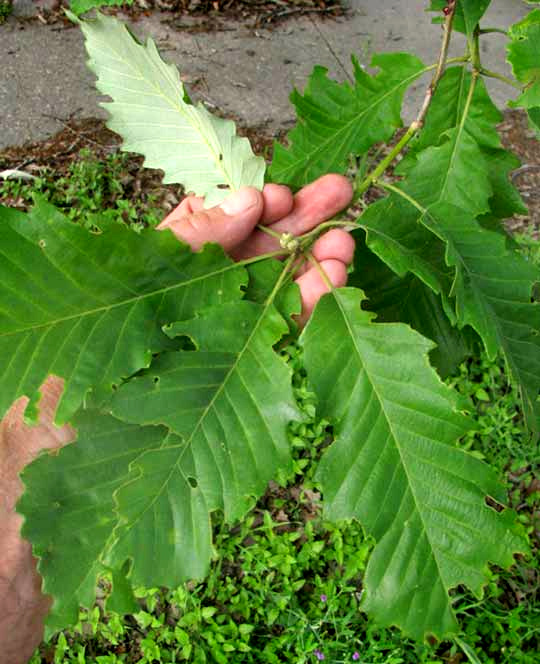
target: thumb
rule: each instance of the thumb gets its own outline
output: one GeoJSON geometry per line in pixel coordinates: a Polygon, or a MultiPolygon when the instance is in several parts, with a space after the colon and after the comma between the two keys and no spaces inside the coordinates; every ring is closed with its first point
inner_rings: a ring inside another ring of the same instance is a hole
{"type": "Polygon", "coordinates": [[[210,242],[218,243],[227,251],[232,250],[249,236],[259,221],[263,210],[263,194],[253,187],[243,187],[229,196],[218,206],[208,209],[201,209],[187,214],[180,206],[174,210],[156,227],[161,230],[168,228],[181,240],[189,244],[194,251],[200,249],[205,243],[210,242]]]}

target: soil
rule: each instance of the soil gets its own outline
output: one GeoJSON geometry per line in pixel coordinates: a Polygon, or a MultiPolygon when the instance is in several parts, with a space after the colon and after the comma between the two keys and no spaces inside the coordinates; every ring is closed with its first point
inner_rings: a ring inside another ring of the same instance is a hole
{"type": "Polygon", "coordinates": [[[510,110],[505,112],[504,122],[498,127],[502,142],[505,148],[516,153],[523,165],[511,174],[512,181],[519,190],[529,210],[529,216],[515,216],[506,223],[508,231],[515,232],[529,231],[534,238],[540,237],[540,141],[535,139],[535,132],[529,128],[527,116],[523,110],[510,110]]]}
{"type": "MultiPolygon", "coordinates": [[[[80,150],[84,148],[90,149],[98,158],[103,158],[108,154],[119,149],[120,138],[105,127],[104,121],[96,119],[76,120],[64,120],[64,129],[46,140],[8,148],[0,152],[0,171],[7,169],[20,169],[36,175],[50,170],[59,176],[66,175],[70,164],[78,159],[80,150]]],[[[504,121],[498,127],[504,147],[514,152],[520,158],[522,165],[510,175],[529,209],[528,216],[517,215],[506,221],[509,232],[528,232],[534,237],[540,237],[540,141],[536,140],[534,132],[529,128],[526,113],[520,110],[505,111],[504,121]]],[[[128,164],[129,174],[137,179],[139,192],[146,187],[151,187],[153,194],[164,200],[170,200],[170,191],[178,191],[178,186],[168,187],[160,184],[160,172],[142,169],[142,158],[133,155],[128,164]]],[[[280,132],[277,136],[270,134],[267,128],[263,127],[238,128],[238,133],[248,137],[256,154],[262,154],[270,161],[274,139],[282,140],[286,131],[280,132]]],[[[4,204],[13,205],[14,201],[3,200],[4,204]]]]}
{"type": "MultiPolygon", "coordinates": [[[[248,23],[253,27],[267,27],[293,17],[308,14],[316,14],[320,17],[336,17],[344,14],[345,10],[341,0],[133,0],[131,5],[123,4],[121,8],[109,7],[101,10],[113,13],[121,11],[135,21],[142,16],[156,11],[168,13],[168,21],[187,15],[203,20],[200,24],[201,28],[207,30],[219,29],[221,23],[229,19],[239,20],[248,23]]],[[[68,0],[38,0],[34,16],[29,18],[48,24],[61,22],[68,23],[63,10],[69,6],[68,0]]]]}
{"type": "MultiPolygon", "coordinates": [[[[57,178],[69,176],[69,167],[79,160],[81,150],[89,150],[99,160],[120,149],[121,138],[107,128],[103,120],[91,118],[83,120],[63,120],[64,128],[46,140],[28,143],[24,145],[10,147],[0,152],[0,172],[12,169],[20,170],[36,177],[53,174],[57,178]]],[[[122,177],[123,190],[140,200],[153,200],[163,211],[164,215],[180,202],[182,189],[179,185],[164,185],[162,181],[163,171],[143,167],[143,157],[130,153],[122,177]]],[[[238,134],[248,137],[255,153],[270,159],[274,138],[265,127],[244,128],[237,126],[238,134]]],[[[27,211],[28,206],[25,200],[4,195],[0,200],[1,204],[27,211]]],[[[103,207],[114,207],[114,201],[103,201],[103,207]]],[[[275,136],[279,139],[283,137],[284,131],[275,136]]]]}

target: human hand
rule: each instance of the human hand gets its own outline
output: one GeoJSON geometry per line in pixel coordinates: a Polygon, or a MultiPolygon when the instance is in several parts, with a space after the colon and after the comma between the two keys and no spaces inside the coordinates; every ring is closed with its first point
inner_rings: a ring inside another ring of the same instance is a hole
{"type": "MultiPolygon", "coordinates": [[[[294,196],[286,186],[271,184],[266,185],[262,193],[253,188],[245,188],[235,193],[216,208],[204,209],[202,198],[189,196],[159,224],[158,229],[168,228],[178,237],[197,251],[205,242],[217,242],[235,259],[239,260],[279,250],[279,241],[255,227],[261,224],[280,234],[286,232],[299,236],[311,230],[347,206],[352,197],[352,187],[346,178],[338,175],[327,175],[306,186],[294,196]]],[[[312,253],[336,288],[345,285],[347,277],[347,265],[351,262],[354,250],[354,241],[348,233],[338,229],[332,229],[318,239],[312,249],[312,253]]],[[[300,268],[296,281],[300,288],[302,300],[302,312],[298,322],[305,323],[318,300],[328,289],[316,268],[307,264],[300,268]]]]}

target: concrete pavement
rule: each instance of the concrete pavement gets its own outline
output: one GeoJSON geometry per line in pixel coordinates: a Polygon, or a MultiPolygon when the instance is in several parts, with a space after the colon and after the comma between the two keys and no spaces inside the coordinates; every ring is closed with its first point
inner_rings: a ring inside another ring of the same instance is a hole
{"type": "MultiPolygon", "coordinates": [[[[343,18],[321,20],[312,15],[300,16],[270,29],[254,29],[243,24],[226,21],[220,31],[209,33],[192,31],[197,21],[191,17],[175,18],[156,12],[131,26],[139,36],[153,36],[165,59],[178,65],[192,98],[205,100],[209,105],[249,126],[267,125],[269,132],[291,125],[294,115],[287,97],[294,86],[302,89],[314,65],[321,64],[328,68],[333,77],[342,80],[350,73],[350,53],[356,54],[360,62],[367,65],[373,53],[381,51],[408,51],[417,55],[428,64],[436,60],[440,41],[440,29],[430,24],[432,14],[424,12],[429,0],[351,0],[349,14],[343,18]]],[[[79,29],[21,21],[14,16],[0,27],[0,148],[46,137],[63,127],[58,118],[103,116],[93,82],[93,76],[86,66],[82,35],[79,29]]],[[[528,7],[519,0],[493,0],[483,24],[503,28],[525,16],[528,7]]],[[[494,34],[483,39],[482,57],[486,67],[507,73],[503,35],[494,34]]],[[[423,96],[426,82],[422,80],[412,88],[406,99],[405,118],[411,118],[423,96]]],[[[512,90],[499,83],[490,86],[497,105],[502,106],[512,90]]],[[[451,51],[457,55],[463,52],[463,39],[456,34],[451,51]]]]}

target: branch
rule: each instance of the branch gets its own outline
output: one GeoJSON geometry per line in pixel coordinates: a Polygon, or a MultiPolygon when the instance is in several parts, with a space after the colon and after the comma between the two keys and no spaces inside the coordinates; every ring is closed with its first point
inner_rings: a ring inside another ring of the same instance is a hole
{"type": "Polygon", "coordinates": [[[452,29],[453,20],[457,4],[456,0],[450,0],[448,7],[448,12],[443,27],[443,38],[437,68],[430,84],[427,90],[422,106],[418,115],[411,125],[412,128],[415,124],[419,130],[423,125],[425,118],[434,93],[438,83],[444,72],[446,64],[452,29]]]}
{"type": "MultiPolygon", "coordinates": [[[[463,110],[459,127],[459,131],[462,131],[466,122],[476,86],[479,76],[479,70],[474,69],[471,76],[471,82],[463,110]]],[[[398,187],[390,183],[379,181],[377,181],[377,185],[384,189],[395,193],[399,195],[419,210],[425,212],[425,208],[424,208],[404,191],[398,187]]]]}
{"type": "Polygon", "coordinates": [[[434,93],[439,82],[444,72],[446,65],[452,29],[453,20],[457,4],[456,0],[450,0],[448,6],[448,10],[443,27],[443,38],[438,61],[436,66],[436,70],[428,87],[420,110],[416,118],[411,124],[405,134],[387,156],[379,164],[364,180],[357,189],[356,197],[360,197],[385,171],[395,158],[422,127],[434,93]]]}
{"type": "Polygon", "coordinates": [[[410,126],[404,135],[391,151],[366,178],[359,186],[356,193],[356,197],[361,196],[384,172],[396,157],[408,143],[418,130],[418,125],[414,121],[410,126]]]}

